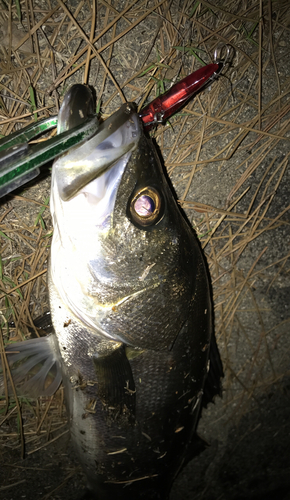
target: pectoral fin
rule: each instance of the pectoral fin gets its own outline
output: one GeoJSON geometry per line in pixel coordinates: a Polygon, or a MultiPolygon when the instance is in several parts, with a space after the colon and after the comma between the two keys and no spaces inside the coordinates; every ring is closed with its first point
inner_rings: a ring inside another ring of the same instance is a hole
{"type": "MultiPolygon", "coordinates": [[[[61,383],[62,377],[60,364],[58,360],[57,353],[53,336],[44,337],[11,344],[5,348],[5,352],[16,391],[18,396],[24,396],[30,398],[36,398],[40,396],[51,396],[57,389],[61,383]]],[[[8,370],[4,370],[0,362],[0,393],[4,393],[4,385],[3,372],[5,371],[8,386],[9,394],[13,394],[12,388],[7,371],[8,370]]]]}

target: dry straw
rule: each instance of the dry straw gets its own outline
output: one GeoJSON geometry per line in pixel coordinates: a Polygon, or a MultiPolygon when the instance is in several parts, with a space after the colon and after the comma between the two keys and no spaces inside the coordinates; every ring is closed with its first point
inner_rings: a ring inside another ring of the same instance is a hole
{"type": "MultiPolygon", "coordinates": [[[[271,234],[279,229],[289,231],[289,205],[277,202],[277,196],[289,165],[289,154],[280,154],[289,148],[290,133],[289,106],[290,79],[277,71],[281,64],[279,51],[289,34],[289,9],[287,0],[276,3],[263,2],[174,2],[166,0],[115,2],[108,0],[54,2],[40,3],[36,0],[29,0],[16,4],[1,2],[0,25],[9,27],[5,42],[1,44],[0,79],[0,123],[2,135],[7,135],[36,119],[57,113],[66,89],[77,81],[95,86],[101,113],[106,118],[125,100],[148,101],[177,80],[213,59],[214,50],[227,43],[233,48],[231,61],[223,70],[224,75],[188,104],[181,113],[154,133],[182,206],[200,238],[206,253],[213,284],[216,330],[225,368],[225,407],[234,408],[235,415],[241,415],[258,393],[286,375],[286,355],[277,358],[274,351],[285,337],[289,325],[287,318],[270,325],[263,303],[255,294],[255,285],[264,279],[265,297],[278,281],[289,272],[289,252],[282,253],[270,261],[266,259],[271,234]],[[209,194],[214,185],[218,186],[226,171],[230,174],[228,189],[223,187],[224,196],[214,205],[209,194]],[[250,355],[236,363],[235,356],[243,343],[250,355]],[[211,186],[204,199],[199,198],[206,182],[211,186]],[[268,79],[271,79],[271,98],[267,92],[268,79]],[[36,102],[31,102],[31,88],[36,102]]],[[[0,292],[3,339],[24,339],[35,317],[48,308],[46,273],[52,227],[48,209],[49,181],[43,181],[29,189],[5,199],[0,209],[0,239],[1,243],[0,292]],[[11,328],[7,323],[13,320],[15,327],[11,328]]],[[[23,447],[24,435],[28,452],[32,453],[64,433],[63,393],[61,389],[54,398],[33,403],[21,400],[14,405],[5,398],[1,401],[0,426],[18,416],[18,430],[4,434],[6,445],[15,448],[23,447]],[[21,412],[26,422],[25,429],[20,418],[21,412]]]]}

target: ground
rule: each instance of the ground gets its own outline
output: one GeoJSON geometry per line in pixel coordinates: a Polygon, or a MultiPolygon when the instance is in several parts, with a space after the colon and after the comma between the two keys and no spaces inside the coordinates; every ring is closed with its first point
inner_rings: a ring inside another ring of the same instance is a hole
{"type": "MultiPolygon", "coordinates": [[[[223,396],[205,409],[197,432],[210,445],[203,453],[188,464],[174,484],[170,499],[223,500],[290,499],[289,451],[290,447],[289,320],[289,140],[289,86],[290,82],[289,43],[290,11],[287,1],[261,3],[262,7],[256,2],[159,2],[134,2],[126,12],[126,2],[96,2],[96,27],[92,26],[93,7],[87,2],[49,3],[49,9],[59,7],[50,17],[46,1],[34,0],[33,10],[20,3],[23,27],[19,22],[16,6],[9,10],[5,3],[0,13],[2,37],[0,116],[1,133],[5,136],[33,120],[36,109],[38,118],[56,113],[66,90],[73,83],[86,81],[95,88],[103,119],[119,107],[122,100],[113,80],[121,87],[126,98],[138,101],[144,96],[149,101],[160,91],[201,66],[200,58],[206,63],[212,62],[215,48],[221,49],[224,43],[231,45],[231,53],[220,77],[191,100],[180,115],[171,120],[171,125],[161,126],[153,134],[180,203],[203,245],[212,279],[215,311],[215,331],[224,366],[223,396]],[[87,41],[65,9],[66,5],[89,38],[92,29],[98,40],[94,43],[103,59],[94,54],[89,68],[86,51],[78,61],[73,57],[87,47],[87,41]],[[47,15],[46,19],[22,48],[14,50],[27,31],[27,8],[30,12],[30,29],[47,15]],[[110,71],[105,79],[104,60],[110,71]],[[12,34],[10,47],[9,28],[12,34]]],[[[19,499],[78,499],[84,487],[83,476],[70,442],[61,389],[53,400],[20,401],[25,439],[25,459],[21,459],[20,422],[13,400],[8,408],[3,398],[0,417],[0,498],[6,500],[19,499]]],[[[1,269],[1,319],[4,338],[28,335],[27,324],[48,308],[46,281],[46,271],[52,227],[48,207],[50,188],[50,165],[46,165],[30,185],[4,198],[0,207],[1,269]],[[7,330],[7,322],[13,319],[17,328],[7,330]]]]}

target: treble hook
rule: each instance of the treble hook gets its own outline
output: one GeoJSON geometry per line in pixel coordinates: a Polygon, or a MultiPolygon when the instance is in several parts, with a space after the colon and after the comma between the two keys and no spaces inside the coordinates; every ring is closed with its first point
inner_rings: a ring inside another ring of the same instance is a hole
{"type": "Polygon", "coordinates": [[[229,44],[225,44],[219,49],[216,48],[214,52],[214,63],[218,64],[222,64],[222,68],[226,65],[229,59],[231,51],[232,51],[232,46],[228,45],[229,44]],[[226,47],[226,52],[224,60],[222,57],[223,53],[223,52],[226,47]],[[219,54],[219,58],[218,56],[219,54]]]}

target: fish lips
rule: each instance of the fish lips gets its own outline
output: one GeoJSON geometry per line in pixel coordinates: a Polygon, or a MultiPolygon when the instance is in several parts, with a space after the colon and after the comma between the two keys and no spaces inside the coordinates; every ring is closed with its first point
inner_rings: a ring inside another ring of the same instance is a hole
{"type": "Polygon", "coordinates": [[[93,116],[95,105],[93,95],[89,87],[81,84],[75,84],[66,93],[58,115],[58,120],[57,133],[60,134],[79,125],[90,116],[93,116]]]}
{"type": "Polygon", "coordinates": [[[142,133],[142,125],[136,111],[136,107],[134,103],[127,103],[122,105],[120,109],[112,115],[104,122],[100,126],[97,133],[87,141],[79,146],[73,149],[68,153],[58,158],[54,164],[54,173],[60,197],[63,201],[67,201],[74,197],[77,193],[92,181],[104,173],[123,156],[136,148],[140,137],[142,133]]]}

